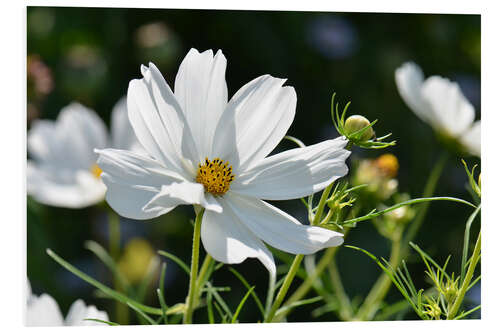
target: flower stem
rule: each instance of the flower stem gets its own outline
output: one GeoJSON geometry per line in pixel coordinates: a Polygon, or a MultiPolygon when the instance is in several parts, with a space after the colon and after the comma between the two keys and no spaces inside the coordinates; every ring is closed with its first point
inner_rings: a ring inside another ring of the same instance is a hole
{"type": "MultiPolygon", "coordinates": [[[[378,279],[370,291],[364,302],[357,312],[355,320],[371,320],[374,316],[379,307],[381,302],[389,290],[391,284],[391,280],[384,272],[378,279]]],[[[392,241],[392,245],[389,263],[390,267],[397,267],[401,258],[401,251],[402,247],[400,238],[392,241]]]]}
{"type": "MultiPolygon", "coordinates": [[[[391,282],[390,278],[387,274],[382,273],[377,281],[373,286],[363,304],[360,308],[356,316],[356,320],[372,320],[375,314],[390,288],[391,282]]],[[[418,212],[418,214],[414,221],[412,221],[402,241],[393,241],[390,258],[390,263],[392,267],[396,268],[401,260],[407,257],[409,250],[409,244],[415,237],[425,218],[430,203],[428,202],[422,205],[418,212]],[[397,248],[393,247],[397,244],[397,248]]],[[[422,197],[431,197],[433,194],[448,159],[448,153],[443,154],[433,168],[425,186],[422,197]]]]}
{"type": "Polygon", "coordinates": [[[313,221],[311,221],[311,225],[315,226],[316,225],[321,221],[321,218],[323,214],[324,207],[334,183],[332,183],[325,188],[320,199],[316,213],[314,216],[313,221]]]}
{"type": "Polygon", "coordinates": [[[280,306],[297,272],[304,257],[304,255],[300,254],[295,256],[295,258],[292,264],[283,284],[280,289],[276,298],[271,308],[271,309],[266,317],[264,322],[268,323],[273,321],[276,312],[280,306]]]}
{"type": "MultiPolygon", "coordinates": [[[[118,262],[120,255],[120,242],[121,236],[120,223],[120,219],[118,215],[107,205],[108,221],[109,245],[109,251],[110,255],[115,262],[118,262]]],[[[127,324],[129,319],[129,312],[127,306],[117,301],[115,308],[116,317],[116,321],[121,324],[127,324]]],[[[114,277],[113,282],[114,287],[118,291],[124,291],[124,286],[120,282],[118,278],[114,277]]]]}
{"type": "Polygon", "coordinates": [[[199,259],[199,251],[201,228],[201,223],[204,211],[203,208],[196,216],[195,220],[193,236],[192,257],[191,262],[190,279],[189,290],[187,298],[187,302],[183,318],[183,323],[188,324],[192,323],[192,317],[194,309],[194,303],[195,295],[197,294],[196,287],[199,259]]]}
{"type": "Polygon", "coordinates": [[[461,305],[472,278],[474,274],[475,268],[480,258],[481,246],[481,231],[479,234],[475,246],[470,262],[466,275],[462,284],[458,292],[457,297],[452,306],[448,314],[447,319],[454,319],[461,305]]]}
{"type": "Polygon", "coordinates": [[[349,297],[346,293],[342,283],[342,281],[335,261],[333,257],[332,260],[328,264],[328,269],[332,283],[333,288],[336,295],[339,300],[340,304],[339,315],[342,320],[346,321],[351,320],[353,311],[352,310],[352,306],[349,297]]]}
{"type": "Polygon", "coordinates": [[[196,299],[199,297],[200,291],[205,283],[208,277],[209,276],[206,276],[210,266],[213,260],[211,256],[207,253],[205,257],[204,261],[200,269],[196,283],[196,288],[197,292],[195,298],[195,306],[196,304],[196,299]]]}
{"type": "MultiPolygon", "coordinates": [[[[288,273],[283,284],[280,289],[276,298],[268,314],[265,319],[265,322],[271,322],[274,318],[275,313],[281,305],[287,292],[304,257],[305,256],[301,254],[296,255],[288,273]]],[[[318,224],[321,220],[321,219],[325,205],[334,183],[332,183],[325,188],[319,201],[316,213],[310,224],[314,226],[318,224]]]]}

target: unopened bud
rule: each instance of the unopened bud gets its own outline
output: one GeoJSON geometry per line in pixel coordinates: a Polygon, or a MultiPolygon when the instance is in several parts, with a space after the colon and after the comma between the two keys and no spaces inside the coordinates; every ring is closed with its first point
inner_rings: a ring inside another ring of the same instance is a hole
{"type": "Polygon", "coordinates": [[[378,168],[387,176],[391,178],[394,178],[397,174],[399,167],[399,163],[397,157],[392,154],[388,154],[388,153],[382,155],[375,160],[375,163],[378,168]]]}
{"type": "MultiPolygon", "coordinates": [[[[344,127],[345,133],[348,135],[352,134],[370,125],[370,121],[363,116],[359,115],[352,115],[346,119],[344,127]]],[[[359,139],[362,141],[366,141],[374,137],[374,132],[372,126],[364,131],[359,139]]]]}

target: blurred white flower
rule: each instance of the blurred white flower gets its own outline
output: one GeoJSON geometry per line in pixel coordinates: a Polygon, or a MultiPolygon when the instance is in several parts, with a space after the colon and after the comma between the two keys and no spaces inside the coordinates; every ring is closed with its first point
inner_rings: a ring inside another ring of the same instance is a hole
{"type": "Polygon", "coordinates": [[[46,120],[34,120],[27,136],[28,151],[33,159],[27,161],[27,192],[38,201],[48,205],[71,208],[81,208],[95,204],[103,200],[106,189],[100,178],[101,169],[96,164],[97,155],[93,152],[94,148],[114,147],[133,150],[141,153],[142,149],[135,136],[128,120],[125,97],[116,104],[112,112],[111,131],[111,137],[109,137],[104,123],[95,112],[77,103],[72,103],[62,109],[56,121],[46,120]]]}
{"type": "Polygon", "coordinates": [[[143,78],[130,81],[127,97],[129,118],[139,141],[151,157],[144,157],[129,151],[112,149],[96,150],[100,155],[98,162],[103,171],[102,178],[108,189],[105,199],[120,215],[135,219],[150,219],[166,213],[182,204],[202,205],[206,210],[202,219],[201,238],[206,251],[217,260],[226,263],[239,263],[249,257],[258,258],[273,275],[276,269],[272,255],[263,242],[287,252],[309,254],[326,247],[337,246],[343,242],[342,234],[321,227],[304,225],[291,216],[262,200],[284,200],[300,198],[321,190],[348,171],[345,161],[351,152],[343,149],[348,142],[343,138],[325,141],[305,148],[296,148],[266,158],[285,135],[295,116],[296,96],[293,87],[282,87],[285,80],[263,75],[243,86],[229,102],[225,78],[226,60],[221,50],[214,56],[211,50],[200,53],[192,48],[183,61],[177,74],[174,94],[154,64],[141,68],[143,78]]]}
{"type": "Polygon", "coordinates": [[[71,305],[65,320],[56,301],[49,294],[43,294],[39,296],[32,294],[29,280],[26,281],[27,287],[26,293],[27,298],[26,317],[26,326],[80,326],[103,325],[107,324],[84,319],[95,319],[109,321],[107,313],[104,311],[100,311],[93,305],[86,306],[82,300],[77,300],[71,305]]]}
{"type": "Polygon", "coordinates": [[[424,76],[422,71],[419,66],[412,62],[408,62],[399,67],[395,72],[395,78],[398,90],[401,96],[408,106],[417,116],[430,125],[443,137],[457,140],[466,151],[473,155],[480,157],[481,153],[481,145],[480,140],[481,136],[480,121],[474,122],[475,112],[474,108],[469,101],[465,98],[460,89],[458,84],[440,76],[432,76],[424,80],[424,76]]]}

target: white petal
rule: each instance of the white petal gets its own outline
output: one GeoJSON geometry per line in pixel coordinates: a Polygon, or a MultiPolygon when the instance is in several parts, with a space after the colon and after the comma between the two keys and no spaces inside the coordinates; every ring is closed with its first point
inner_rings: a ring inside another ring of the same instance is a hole
{"type": "Polygon", "coordinates": [[[225,211],[220,214],[210,211],[205,211],[202,222],[201,229],[201,240],[206,251],[216,260],[228,264],[234,264],[243,262],[247,258],[255,258],[259,259],[272,275],[276,276],[276,267],[271,253],[267,247],[242,223],[238,217],[234,215],[223,199],[219,200],[225,211]]]}
{"type": "Polygon", "coordinates": [[[25,283],[25,293],[27,302],[29,303],[33,296],[31,286],[28,278],[26,276],[25,283]]]}
{"type": "Polygon", "coordinates": [[[191,132],[183,114],[171,90],[155,66],[151,62],[149,68],[141,67],[144,78],[139,80],[132,80],[129,85],[127,96],[127,108],[130,122],[139,141],[149,154],[163,163],[165,167],[187,177],[195,172],[193,165],[198,156],[191,132]]]}
{"type": "Polygon", "coordinates": [[[104,199],[106,188],[100,179],[96,178],[87,170],[68,170],[70,169],[59,170],[50,166],[40,166],[28,160],[27,167],[27,190],[28,194],[33,196],[36,200],[42,203],[53,206],[71,208],[82,208],[96,204],[104,199]]]}
{"type": "Polygon", "coordinates": [[[32,127],[28,133],[28,150],[36,160],[56,165],[60,168],[79,169],[79,168],[88,169],[91,165],[95,163],[96,157],[93,151],[94,148],[104,148],[107,144],[107,134],[105,126],[103,122],[95,112],[77,103],[73,103],[63,108],[55,122],[44,120],[34,122],[32,127]]]}
{"type": "Polygon", "coordinates": [[[342,136],[334,140],[325,141],[308,147],[292,149],[266,158],[242,174],[238,175],[231,185],[230,191],[267,200],[283,200],[299,198],[306,196],[321,190],[339,178],[347,174],[348,170],[345,161],[350,154],[347,150],[343,149],[348,142],[342,136]]]}
{"type": "Polygon", "coordinates": [[[398,90],[402,98],[411,110],[420,118],[424,121],[433,126],[435,125],[435,116],[431,107],[423,98],[421,93],[422,85],[424,81],[424,76],[422,71],[419,66],[412,62],[405,63],[395,71],[395,79],[398,90]]]}
{"type": "Polygon", "coordinates": [[[230,162],[237,174],[239,170],[244,170],[265,157],[272,151],[284,136],[292,123],[295,114],[296,100],[295,90],[291,87],[281,87],[286,80],[274,78],[268,75],[264,75],[246,84],[232,98],[221,117],[216,129],[212,151],[212,157],[218,157],[230,162]]]}
{"type": "Polygon", "coordinates": [[[268,244],[283,251],[295,254],[310,254],[327,247],[338,246],[343,243],[343,235],[339,233],[323,228],[315,226],[303,225],[291,216],[271,205],[261,200],[231,193],[225,195],[224,198],[236,216],[259,238],[268,244]]]}
{"type": "Polygon", "coordinates": [[[144,212],[155,211],[162,211],[162,213],[166,213],[174,208],[178,205],[193,205],[195,204],[200,205],[207,209],[220,213],[222,212],[222,207],[215,200],[211,200],[211,194],[206,195],[202,184],[184,181],[186,182],[175,182],[169,185],[163,185],[159,193],[154,196],[143,208],[144,212]]]}
{"type": "Polygon", "coordinates": [[[40,297],[33,296],[29,303],[28,301],[26,312],[26,326],[63,326],[63,318],[58,305],[54,299],[49,295],[43,293],[40,297]]]}
{"type": "Polygon", "coordinates": [[[117,102],[113,108],[111,115],[111,148],[129,150],[131,150],[140,154],[146,154],[145,150],[139,143],[128,118],[127,105],[127,98],[124,96],[117,102]]]}
{"type": "Polygon", "coordinates": [[[163,214],[160,210],[145,212],[142,210],[143,206],[151,200],[156,194],[160,192],[161,186],[167,184],[184,180],[181,176],[165,168],[161,163],[148,157],[139,155],[132,152],[112,149],[106,149],[97,151],[99,155],[98,164],[103,171],[101,177],[107,188],[106,199],[110,206],[121,215],[133,219],[149,219],[163,214]]]}
{"type": "Polygon", "coordinates": [[[474,119],[475,113],[474,108],[464,96],[459,88],[458,84],[447,79],[437,76],[432,76],[426,80],[422,86],[422,96],[431,106],[436,119],[434,126],[439,130],[443,130],[447,134],[456,137],[463,133],[466,129],[470,127],[474,119]]]}
{"type": "Polygon", "coordinates": [[[466,131],[461,138],[461,142],[471,154],[481,158],[481,121],[479,120],[474,123],[471,128],[466,131]]]}
{"type": "Polygon", "coordinates": [[[218,121],[227,103],[228,97],[227,87],[225,79],[226,59],[220,50],[213,56],[212,50],[208,50],[200,54],[196,49],[191,49],[182,62],[176,77],[175,84],[175,95],[185,115],[191,130],[196,134],[194,138],[200,153],[199,161],[201,161],[206,157],[211,155],[211,151],[213,136],[218,121]]]}
{"type": "Polygon", "coordinates": [[[104,311],[99,311],[95,306],[91,305],[87,307],[82,300],[77,300],[71,305],[65,320],[65,326],[88,326],[107,325],[107,324],[86,320],[84,319],[97,319],[107,321],[109,320],[107,313],[104,311]]]}

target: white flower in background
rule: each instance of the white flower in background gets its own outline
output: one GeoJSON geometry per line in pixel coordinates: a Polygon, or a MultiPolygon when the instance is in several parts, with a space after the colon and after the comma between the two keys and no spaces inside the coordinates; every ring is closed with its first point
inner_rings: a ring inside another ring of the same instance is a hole
{"type": "Polygon", "coordinates": [[[419,66],[412,62],[408,62],[399,67],[395,72],[395,78],[398,90],[401,96],[408,106],[417,116],[430,125],[442,136],[446,138],[450,138],[458,141],[466,151],[473,155],[480,157],[481,153],[481,145],[480,140],[481,136],[480,121],[474,122],[475,114],[474,108],[464,96],[459,88],[458,84],[440,76],[432,76],[424,80],[424,76],[422,71],[419,66]]]}
{"type": "Polygon", "coordinates": [[[97,157],[93,148],[100,148],[111,147],[134,150],[140,152],[141,148],[135,136],[128,120],[126,105],[126,99],[122,98],[116,105],[112,111],[111,130],[110,139],[104,123],[95,112],[77,103],[72,103],[62,109],[56,121],[46,120],[35,120],[27,136],[28,151],[34,160],[28,160],[27,167],[27,192],[38,201],[48,205],[71,208],[81,208],[95,204],[103,200],[106,189],[100,178],[101,171],[96,162],[97,157]]]}
{"type": "Polygon", "coordinates": [[[321,190],[348,171],[345,161],[351,152],[343,149],[347,142],[344,138],[325,141],[308,147],[292,149],[272,156],[266,157],[278,144],[289,128],[295,115],[296,95],[293,87],[283,87],[285,80],[263,75],[246,84],[228,101],[228,92],[225,79],[226,59],[220,50],[214,57],[211,50],[200,53],[192,48],[183,61],[177,74],[174,94],[154,64],[141,68],[143,78],[130,81],[127,97],[129,119],[139,141],[152,158],[144,157],[129,151],[111,149],[97,150],[100,155],[98,163],[103,171],[102,178],[108,189],[105,199],[120,215],[135,219],[150,219],[166,213],[182,204],[202,205],[205,209],[201,229],[201,238],[206,251],[217,260],[226,263],[239,263],[249,257],[256,257],[275,275],[275,267],[272,255],[263,242],[287,252],[309,254],[326,247],[337,246],[343,242],[342,234],[316,226],[303,225],[293,217],[262,200],[284,200],[300,198],[321,190]]]}
{"type": "Polygon", "coordinates": [[[86,306],[82,300],[77,300],[71,305],[65,320],[56,301],[49,294],[43,294],[39,296],[32,294],[29,281],[27,281],[27,286],[26,295],[27,299],[26,316],[26,326],[79,326],[102,325],[106,325],[108,324],[87,320],[84,319],[95,319],[109,321],[107,313],[104,311],[99,311],[94,305],[86,306]]]}

